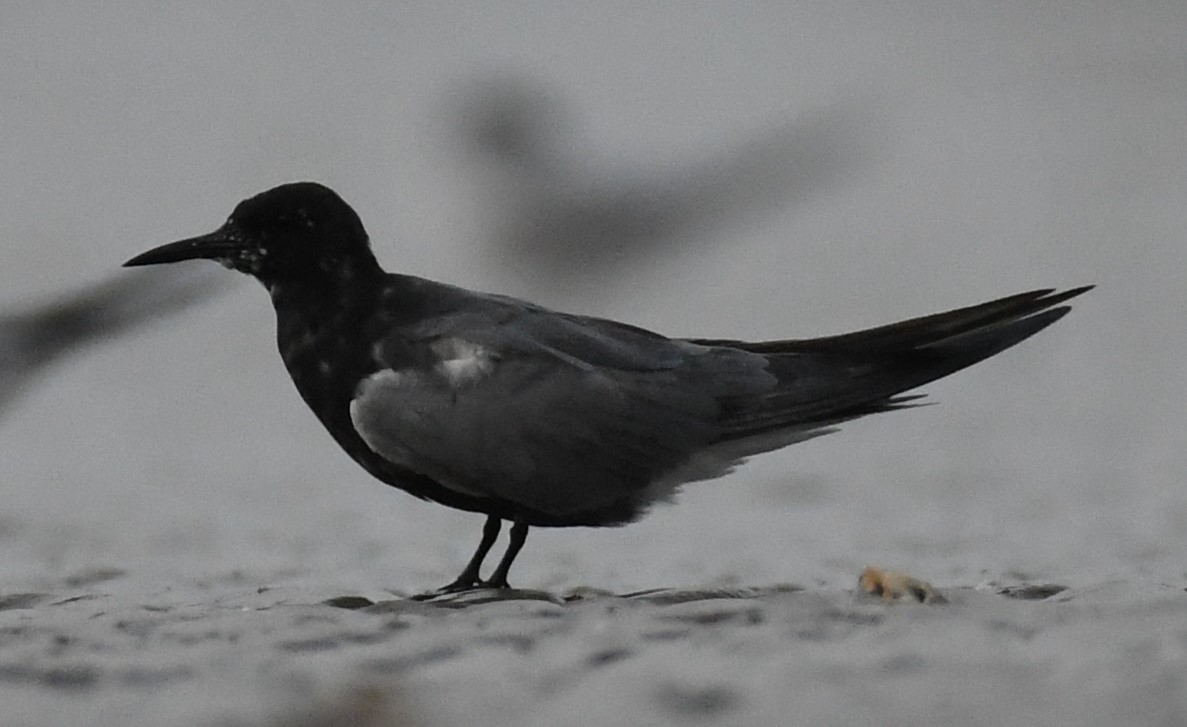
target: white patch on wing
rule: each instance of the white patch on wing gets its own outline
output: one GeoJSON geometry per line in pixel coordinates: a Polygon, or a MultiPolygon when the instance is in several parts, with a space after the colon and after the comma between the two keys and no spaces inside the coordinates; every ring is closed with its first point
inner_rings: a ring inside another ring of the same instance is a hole
{"type": "Polygon", "coordinates": [[[371,358],[374,363],[382,365],[385,360],[384,352],[385,350],[385,341],[381,339],[373,344],[371,348],[371,358]]]}
{"type": "Polygon", "coordinates": [[[434,342],[430,347],[433,353],[441,359],[434,368],[452,384],[458,386],[475,381],[489,374],[494,368],[495,358],[491,351],[481,346],[462,339],[446,338],[434,342]]]}

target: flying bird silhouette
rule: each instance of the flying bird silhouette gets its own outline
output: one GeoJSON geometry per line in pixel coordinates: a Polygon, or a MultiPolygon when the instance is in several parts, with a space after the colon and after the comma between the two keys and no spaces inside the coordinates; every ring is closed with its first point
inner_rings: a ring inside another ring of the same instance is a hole
{"type": "Polygon", "coordinates": [[[55,362],[96,342],[107,339],[156,319],[169,312],[180,309],[224,286],[203,269],[126,273],[83,289],[59,295],[51,301],[0,317],[0,413],[55,362]]]}
{"type": "Polygon", "coordinates": [[[603,287],[615,271],[681,248],[714,227],[755,218],[782,207],[818,198],[872,163],[870,132],[861,126],[869,111],[854,101],[815,109],[782,126],[755,131],[735,142],[701,151],[695,160],[650,171],[627,164],[588,164],[580,146],[573,112],[547,86],[516,77],[492,77],[468,87],[452,114],[460,145],[477,163],[481,193],[490,199],[492,240],[482,247],[502,263],[508,261],[529,280],[557,281],[568,288],[590,279],[603,287]]]}
{"type": "Polygon", "coordinates": [[[920,397],[903,393],[1001,352],[1047,327],[1070,311],[1063,303],[1090,288],[1033,291],[966,308],[848,334],[816,339],[754,342],[672,338],[616,321],[557,312],[514,298],[477,292],[412,276],[385,272],[376,261],[360,218],[334,191],[313,182],[280,185],[243,201],[214,233],[157,247],[126,262],[131,267],[206,258],[257,278],[269,292],[277,315],[279,351],[298,391],[339,445],[374,477],[423,499],[488,516],[478,548],[459,576],[439,592],[508,585],[508,573],[531,527],[608,526],[630,523],[685,482],[721,477],[746,458],[833,431],[838,424],[862,416],[908,407],[920,397]],[[509,546],[493,573],[484,580],[479,571],[505,520],[512,523],[509,546]]]}

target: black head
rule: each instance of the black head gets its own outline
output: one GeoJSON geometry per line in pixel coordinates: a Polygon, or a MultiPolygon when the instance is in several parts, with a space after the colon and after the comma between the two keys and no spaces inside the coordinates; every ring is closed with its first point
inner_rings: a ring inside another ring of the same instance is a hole
{"type": "Polygon", "coordinates": [[[298,182],[279,186],[240,202],[222,227],[209,234],[164,245],[144,253],[126,262],[125,266],[152,265],[194,259],[212,259],[229,268],[252,275],[268,286],[286,282],[343,280],[378,270],[363,225],[354,210],[331,189],[313,182],[298,182]]]}

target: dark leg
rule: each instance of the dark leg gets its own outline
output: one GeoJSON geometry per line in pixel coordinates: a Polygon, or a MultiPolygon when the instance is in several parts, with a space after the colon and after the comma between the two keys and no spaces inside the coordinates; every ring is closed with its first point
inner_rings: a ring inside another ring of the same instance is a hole
{"type": "Polygon", "coordinates": [[[507,578],[512,563],[524,545],[529,527],[525,522],[516,521],[510,531],[510,540],[507,550],[490,578],[481,584],[485,587],[494,588],[510,588],[507,578]]]}
{"type": "MultiPolygon", "coordinates": [[[[421,600],[445,593],[455,593],[486,585],[481,580],[479,575],[480,567],[496,540],[501,528],[501,519],[493,515],[489,515],[483,527],[482,536],[477,549],[469,562],[457,579],[436,591],[412,597],[421,600]]],[[[512,532],[514,538],[514,528],[512,532]]]]}

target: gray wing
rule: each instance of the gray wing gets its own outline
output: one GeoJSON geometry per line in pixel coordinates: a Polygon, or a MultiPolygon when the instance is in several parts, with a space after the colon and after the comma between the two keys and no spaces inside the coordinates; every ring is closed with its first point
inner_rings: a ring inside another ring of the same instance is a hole
{"type": "Polygon", "coordinates": [[[652,498],[647,489],[718,439],[722,412],[734,398],[756,396],[775,384],[761,356],[741,351],[688,344],[613,322],[552,313],[506,300],[484,297],[485,306],[473,306],[461,313],[441,317],[389,338],[379,352],[388,360],[420,363],[382,369],[361,384],[351,407],[352,422],[362,437],[379,456],[424,474],[461,493],[511,502],[529,511],[562,520],[629,503],[644,504],[652,498]]]}

